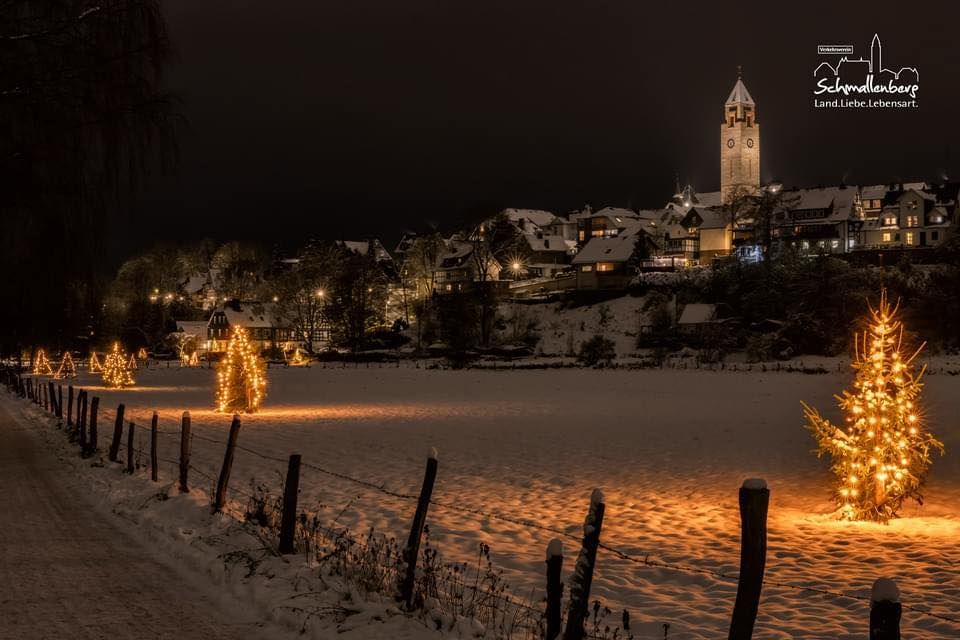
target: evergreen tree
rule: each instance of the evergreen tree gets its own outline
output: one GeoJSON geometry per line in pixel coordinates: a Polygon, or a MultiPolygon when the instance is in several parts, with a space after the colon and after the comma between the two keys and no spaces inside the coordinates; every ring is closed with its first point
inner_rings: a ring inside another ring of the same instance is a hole
{"type": "Polygon", "coordinates": [[[264,362],[257,354],[254,347],[249,341],[246,330],[242,327],[235,326],[232,331],[225,356],[218,366],[217,374],[218,378],[217,397],[218,410],[222,412],[244,412],[251,413],[257,410],[265,397],[266,379],[264,362]]]}
{"type": "Polygon", "coordinates": [[[923,345],[907,358],[902,355],[903,327],[883,292],[878,310],[871,309],[870,325],[856,340],[856,353],[853,365],[856,372],[852,390],[846,390],[837,399],[845,416],[846,428],[840,428],[821,416],[817,411],[804,404],[808,426],[818,443],[819,454],[829,454],[832,459],[832,470],[838,480],[835,498],[845,519],[886,522],[897,515],[904,501],[910,497],[922,502],[921,490],[926,480],[933,450],[943,451],[943,445],[923,426],[919,404],[923,369],[917,374],[913,364],[923,345]]]}

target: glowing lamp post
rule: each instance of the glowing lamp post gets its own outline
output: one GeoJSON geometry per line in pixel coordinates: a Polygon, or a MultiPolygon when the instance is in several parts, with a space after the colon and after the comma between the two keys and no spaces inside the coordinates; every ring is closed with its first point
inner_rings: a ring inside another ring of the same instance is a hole
{"type": "Polygon", "coordinates": [[[943,451],[943,444],[926,430],[922,422],[919,402],[923,369],[915,374],[913,362],[922,349],[922,345],[906,358],[902,355],[903,327],[897,317],[897,308],[892,308],[883,292],[878,310],[871,309],[870,327],[855,339],[856,351],[853,367],[856,371],[852,390],[845,390],[837,399],[845,416],[846,428],[835,426],[809,406],[803,404],[809,428],[818,442],[819,454],[830,454],[832,461],[832,470],[839,482],[834,495],[844,519],[886,522],[896,516],[904,501],[909,498],[921,500],[921,492],[931,461],[931,450],[943,451]]]}

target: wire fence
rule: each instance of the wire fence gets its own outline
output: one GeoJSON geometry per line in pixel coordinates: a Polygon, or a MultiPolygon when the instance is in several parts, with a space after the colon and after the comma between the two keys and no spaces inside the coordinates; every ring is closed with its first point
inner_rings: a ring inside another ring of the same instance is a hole
{"type": "MultiPolygon", "coordinates": [[[[575,533],[528,519],[501,513],[490,509],[467,506],[453,496],[445,500],[431,498],[428,504],[437,508],[466,515],[478,520],[489,519],[543,532],[581,542],[582,537],[575,533]]],[[[631,553],[611,543],[601,542],[599,548],[622,560],[636,565],[686,574],[705,575],[724,582],[735,583],[739,580],[739,572],[728,572],[713,568],[666,562],[631,553]]],[[[386,483],[360,478],[310,462],[302,461],[300,467],[394,499],[417,502],[421,496],[388,489],[386,483]]],[[[870,603],[870,597],[826,588],[795,583],[773,578],[768,574],[762,579],[765,586],[820,596],[826,599],[840,599],[870,603]]],[[[960,625],[960,618],[932,610],[924,606],[901,603],[902,609],[945,622],[960,625]]],[[[289,459],[262,452],[244,445],[234,444],[235,449],[269,462],[280,464],[284,471],[289,459]]],[[[541,614],[542,611],[507,594],[490,594],[513,606],[541,614]]],[[[228,441],[191,431],[190,450],[194,440],[225,448],[228,441]]],[[[142,438],[151,434],[150,426],[138,429],[142,440],[132,449],[143,459],[148,459],[151,453],[143,448],[142,438]]],[[[191,460],[188,469],[214,485],[218,479],[191,460]]],[[[344,530],[338,530],[334,537],[369,550],[364,543],[351,537],[344,530]]],[[[231,486],[230,491],[248,500],[255,500],[264,498],[236,486],[231,486]]],[[[182,435],[178,430],[157,427],[157,434],[179,441],[182,435]]],[[[115,423],[117,412],[101,409],[97,424],[106,424],[109,417],[115,423]]],[[[158,456],[157,460],[179,468],[181,461],[158,456]]],[[[334,532],[332,523],[327,526],[327,531],[334,532]]]]}

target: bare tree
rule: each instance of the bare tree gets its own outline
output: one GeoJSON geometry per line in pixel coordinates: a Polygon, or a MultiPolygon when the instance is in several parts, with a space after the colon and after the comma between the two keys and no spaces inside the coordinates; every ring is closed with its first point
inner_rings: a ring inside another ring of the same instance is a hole
{"type": "Polygon", "coordinates": [[[19,311],[8,318],[0,332],[0,349],[7,351],[38,341],[69,343],[79,335],[90,337],[101,311],[99,275],[103,264],[105,230],[110,216],[128,207],[143,175],[156,160],[168,168],[176,156],[175,133],[178,118],[173,97],[161,89],[162,74],[171,52],[159,0],[8,0],[0,4],[0,192],[0,286],[0,298],[19,311]]]}

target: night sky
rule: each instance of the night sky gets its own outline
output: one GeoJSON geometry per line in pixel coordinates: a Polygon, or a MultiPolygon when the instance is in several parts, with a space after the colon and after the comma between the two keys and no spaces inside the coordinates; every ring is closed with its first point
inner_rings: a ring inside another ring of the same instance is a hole
{"type": "Polygon", "coordinates": [[[165,6],[177,57],[168,75],[169,88],[180,93],[190,128],[182,137],[181,163],[175,177],[154,178],[127,224],[141,243],[212,236],[296,242],[311,236],[333,238],[379,236],[391,243],[403,228],[452,230],[469,218],[510,206],[568,211],[584,204],[659,207],[672,195],[676,172],[701,192],[719,188],[719,132],[723,104],[743,64],[744,80],[757,103],[762,139],[762,180],[801,186],[959,175],[960,129],[957,125],[960,58],[956,29],[960,11],[954,3],[900,4],[897,11],[875,2],[814,4],[689,2],[494,0],[468,3],[445,0],[358,0],[289,2],[257,0],[167,0],[165,6]],[[813,70],[820,61],[817,44],[852,44],[866,58],[874,31],[883,39],[885,62],[919,68],[919,110],[819,111],[812,106],[813,70]]]}

